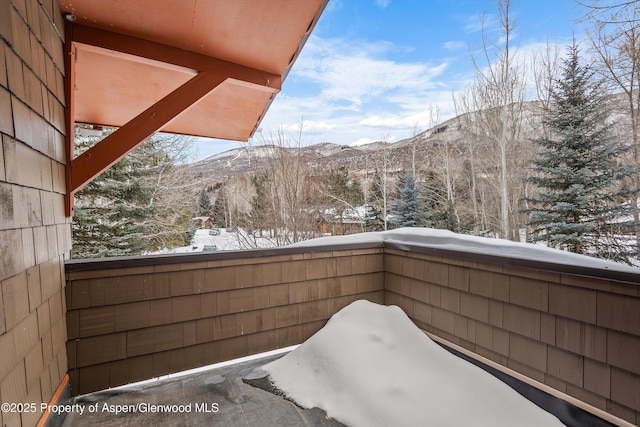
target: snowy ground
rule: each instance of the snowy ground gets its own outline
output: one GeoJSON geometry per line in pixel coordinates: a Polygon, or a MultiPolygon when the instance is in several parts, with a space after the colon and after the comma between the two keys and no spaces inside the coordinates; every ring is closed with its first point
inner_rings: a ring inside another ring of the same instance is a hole
{"type": "Polygon", "coordinates": [[[252,373],[251,378],[260,378],[268,374],[276,387],[301,406],[307,408],[318,407],[326,411],[327,415],[350,426],[415,426],[422,425],[447,426],[562,426],[558,419],[536,406],[490,374],[442,349],[414,325],[401,309],[395,306],[383,306],[362,300],[353,303],[334,315],[322,329],[292,352],[252,373]]]}
{"type": "MultiPolygon", "coordinates": [[[[235,229],[235,231],[228,231],[224,228],[216,229],[220,234],[214,235],[210,234],[211,230],[207,229],[198,229],[193,237],[192,244],[188,246],[162,250],[154,253],[157,254],[186,253],[191,253],[209,251],[218,251],[239,250],[247,248],[247,239],[249,238],[244,230],[240,229],[235,229]]],[[[259,237],[254,240],[258,247],[263,248],[274,247],[273,243],[268,239],[259,237]]]]}

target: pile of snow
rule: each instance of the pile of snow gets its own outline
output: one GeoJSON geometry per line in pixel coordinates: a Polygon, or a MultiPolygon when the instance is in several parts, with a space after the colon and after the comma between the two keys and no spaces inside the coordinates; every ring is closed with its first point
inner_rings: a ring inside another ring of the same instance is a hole
{"type": "Polygon", "coordinates": [[[323,237],[298,243],[292,246],[296,247],[351,244],[356,243],[369,243],[384,242],[407,243],[412,245],[478,254],[498,256],[576,266],[616,271],[638,273],[639,269],[623,264],[546,247],[541,245],[521,242],[515,242],[503,239],[489,238],[459,234],[446,230],[426,228],[400,228],[384,232],[372,232],[342,236],[323,237]]]}
{"type": "Polygon", "coordinates": [[[431,340],[411,322],[398,306],[383,306],[361,300],[353,303],[334,315],[322,329],[292,352],[253,373],[254,378],[269,374],[273,384],[299,405],[306,408],[319,407],[331,417],[350,426],[416,426],[420,425],[449,426],[481,425],[486,426],[561,426],[560,421],[523,397],[505,384],[481,369],[449,353],[431,340]]]}

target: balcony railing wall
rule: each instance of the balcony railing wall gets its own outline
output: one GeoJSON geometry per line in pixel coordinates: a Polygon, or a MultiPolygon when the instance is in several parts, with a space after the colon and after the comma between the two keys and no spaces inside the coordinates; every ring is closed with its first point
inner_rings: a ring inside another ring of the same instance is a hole
{"type": "Polygon", "coordinates": [[[462,257],[442,251],[437,254],[415,246],[399,250],[386,247],[385,252],[385,303],[399,305],[420,328],[474,353],[611,414],[635,424],[639,423],[640,396],[640,276],[629,275],[616,279],[567,272],[561,265],[535,263],[535,267],[506,258],[484,256],[482,261],[471,255],[462,257]]]}
{"type": "Polygon", "coordinates": [[[68,353],[72,393],[80,394],[300,343],[320,329],[331,315],[358,298],[401,307],[420,328],[442,339],[633,424],[640,422],[640,274],[622,273],[427,248],[414,245],[383,242],[345,246],[281,249],[228,253],[73,262],[67,264],[67,299],[68,353]]]}
{"type": "Polygon", "coordinates": [[[310,252],[298,251],[257,251],[232,254],[143,258],[67,264],[67,315],[69,371],[72,394],[81,394],[301,343],[322,327],[331,315],[355,300],[364,298],[378,303],[384,303],[383,248],[310,252]]]}

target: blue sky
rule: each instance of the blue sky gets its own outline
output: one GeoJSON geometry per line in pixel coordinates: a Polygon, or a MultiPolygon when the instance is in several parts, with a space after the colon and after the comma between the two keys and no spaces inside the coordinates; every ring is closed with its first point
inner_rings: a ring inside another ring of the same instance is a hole
{"type": "MultiPolygon", "coordinates": [[[[495,0],[330,0],[328,5],[261,124],[251,143],[257,145],[280,129],[297,132],[302,122],[302,137],[305,144],[328,142],[350,145],[385,139],[391,142],[410,137],[416,127],[424,130],[432,126],[436,110],[440,122],[455,116],[452,95],[465,88],[474,77],[474,68],[471,55],[482,46],[481,24],[483,16],[488,37],[492,41],[499,41],[498,14],[495,0]]],[[[564,48],[575,37],[579,42],[584,36],[584,26],[576,21],[584,11],[572,0],[513,0],[511,14],[518,20],[513,42],[524,59],[543,47],[546,39],[564,48]]],[[[213,154],[241,146],[238,142],[207,140],[199,140],[197,158],[201,159],[213,154]]]]}

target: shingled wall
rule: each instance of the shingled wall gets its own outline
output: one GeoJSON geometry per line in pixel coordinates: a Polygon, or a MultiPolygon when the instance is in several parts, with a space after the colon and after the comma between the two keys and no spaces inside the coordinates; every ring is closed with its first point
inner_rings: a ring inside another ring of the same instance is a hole
{"type": "MultiPolygon", "coordinates": [[[[71,249],[70,224],[64,213],[64,195],[65,191],[63,22],[55,0],[0,0],[0,312],[0,401],[13,403],[30,402],[49,402],[67,372],[64,279],[64,255],[71,249]]],[[[0,412],[0,426],[35,425],[41,412],[0,412]]]]}
{"type": "Polygon", "coordinates": [[[193,256],[144,259],[150,265],[129,267],[117,261],[95,261],[92,266],[81,262],[69,266],[67,296],[68,349],[71,387],[74,394],[82,394],[166,374],[301,343],[322,327],[331,315],[355,300],[364,298],[382,304],[384,300],[382,247],[368,249],[306,253],[279,254],[262,251],[242,252],[229,259],[194,260],[193,256]],[[75,270],[90,267],[86,272],[75,270]]]}
{"type": "Polygon", "coordinates": [[[640,275],[613,278],[569,272],[560,265],[536,263],[535,267],[503,257],[480,257],[469,254],[463,258],[442,251],[436,255],[417,247],[407,250],[385,249],[385,303],[399,305],[420,328],[485,358],[613,415],[635,424],[640,422],[640,275]]]}

